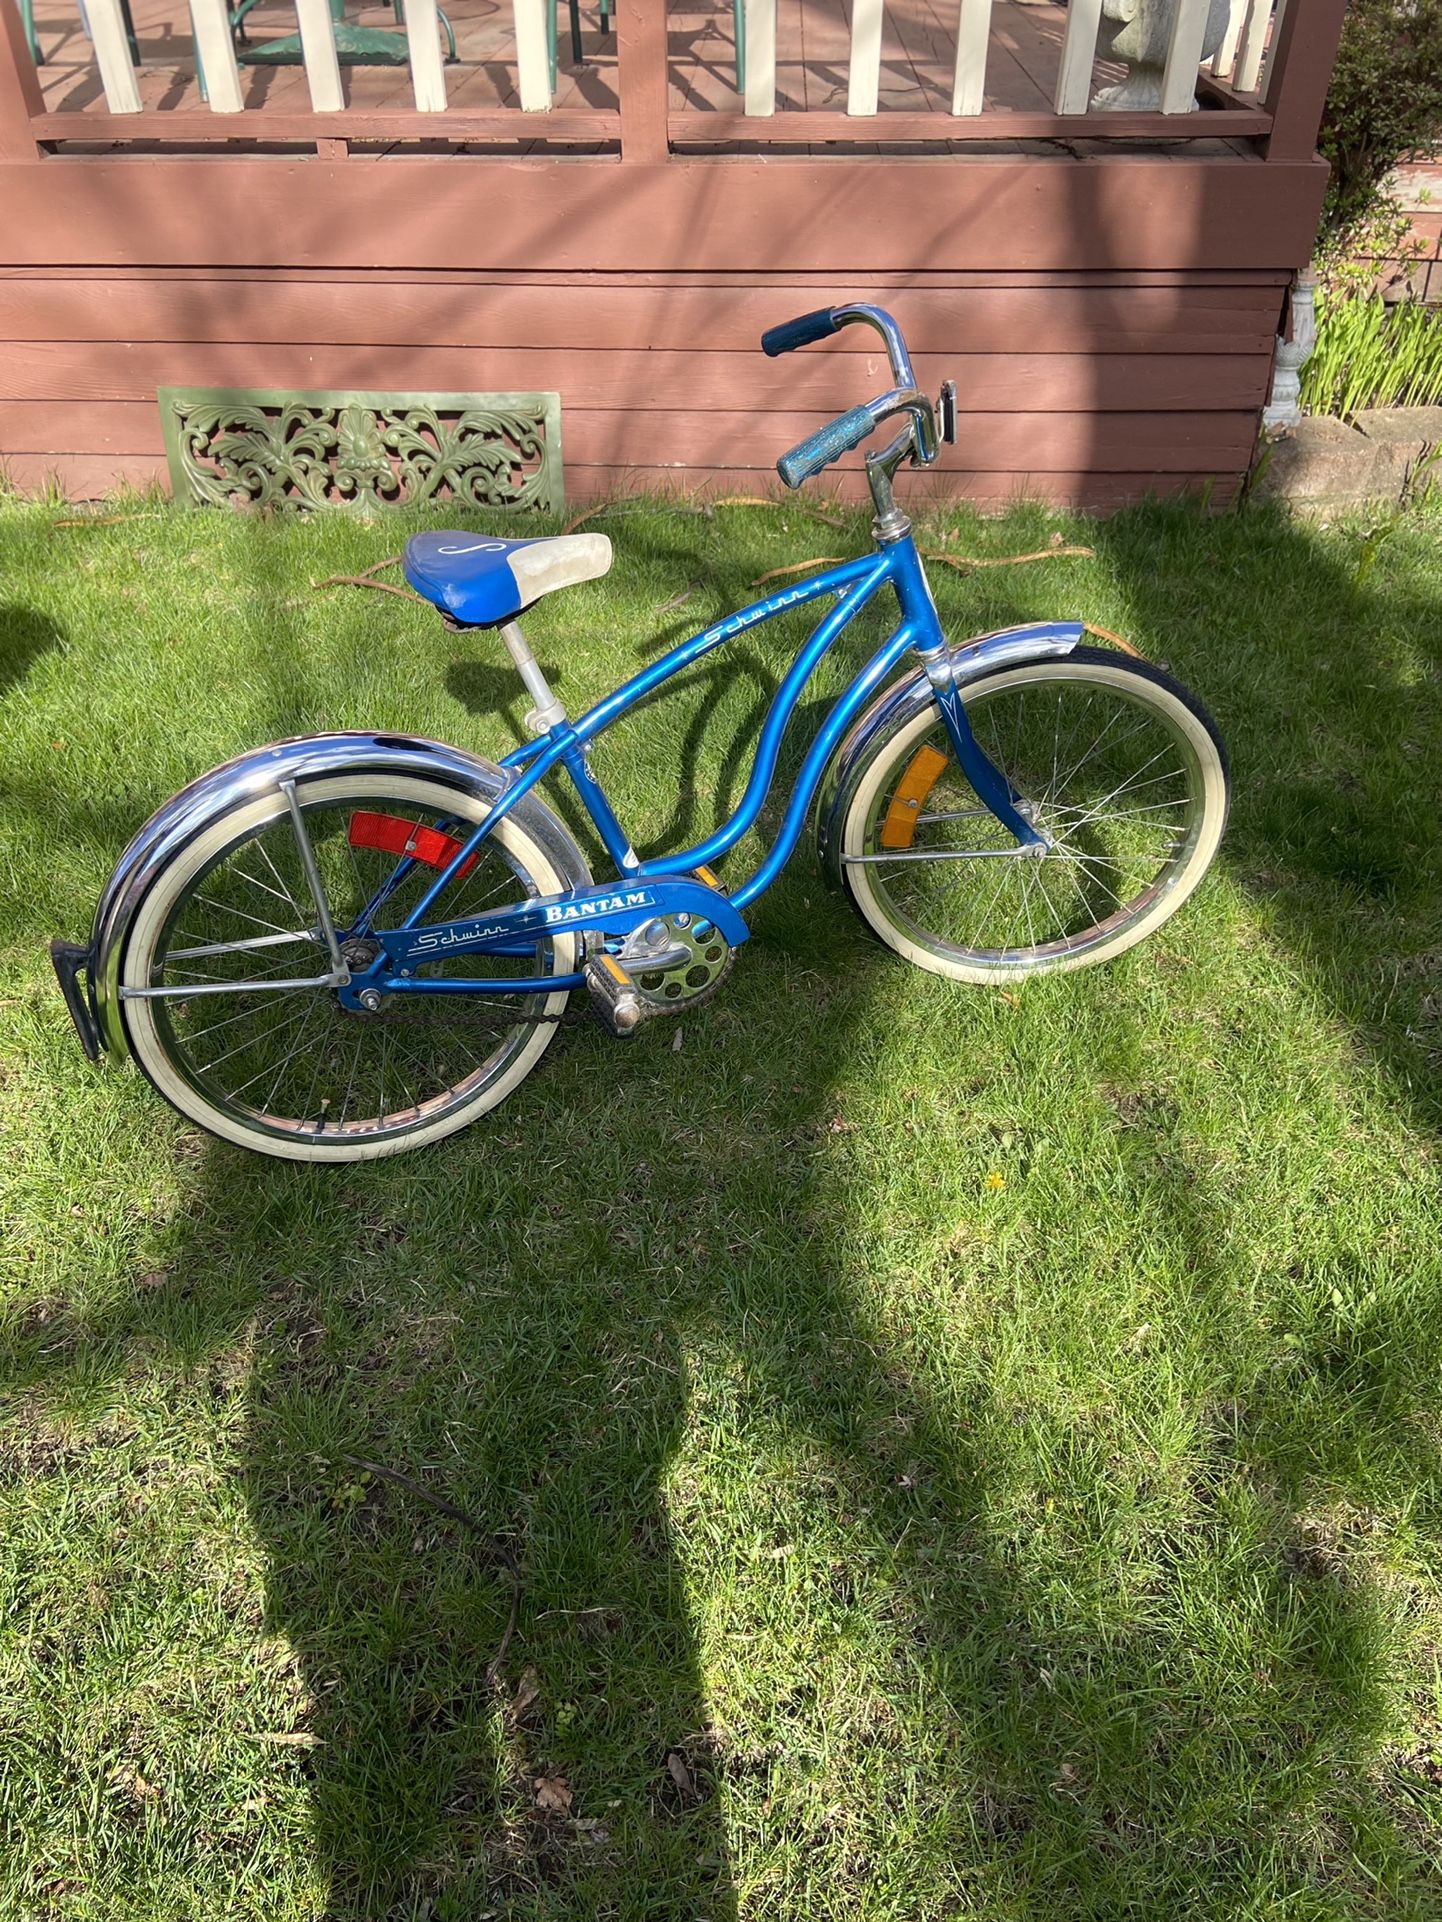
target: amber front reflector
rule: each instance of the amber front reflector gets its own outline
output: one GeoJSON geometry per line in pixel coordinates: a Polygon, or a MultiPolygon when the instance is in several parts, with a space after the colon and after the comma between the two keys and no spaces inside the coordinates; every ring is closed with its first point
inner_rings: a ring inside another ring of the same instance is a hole
{"type": "Polygon", "coordinates": [[[892,849],[909,848],[913,842],[918,815],[947,761],[947,757],[930,746],[923,746],[914,755],[890,802],[879,838],[881,847],[892,849]]]}

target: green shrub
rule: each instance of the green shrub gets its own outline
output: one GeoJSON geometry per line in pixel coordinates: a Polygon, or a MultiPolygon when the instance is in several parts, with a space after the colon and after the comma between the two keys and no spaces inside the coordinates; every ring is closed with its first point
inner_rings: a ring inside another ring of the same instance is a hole
{"type": "Polygon", "coordinates": [[[1442,143],[1442,0],[1350,0],[1318,141],[1333,170],[1323,217],[1323,242],[1339,239],[1387,201],[1382,185],[1399,160],[1442,143]]]}

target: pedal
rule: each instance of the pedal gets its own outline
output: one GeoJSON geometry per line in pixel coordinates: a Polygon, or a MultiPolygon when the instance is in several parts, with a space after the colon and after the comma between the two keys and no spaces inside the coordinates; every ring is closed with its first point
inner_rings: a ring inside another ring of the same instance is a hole
{"type": "Polygon", "coordinates": [[[624,1039],[631,1037],[645,1016],[645,1007],[632,979],[620,962],[603,950],[589,956],[584,964],[583,973],[594,1011],[614,1037],[624,1039]]]}

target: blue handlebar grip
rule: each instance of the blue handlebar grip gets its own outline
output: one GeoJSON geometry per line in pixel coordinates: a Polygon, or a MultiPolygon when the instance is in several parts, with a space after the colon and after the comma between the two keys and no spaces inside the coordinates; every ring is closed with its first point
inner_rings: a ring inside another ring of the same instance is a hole
{"type": "Polygon", "coordinates": [[[769,329],[761,337],[761,348],[768,357],[775,357],[838,332],[832,308],[814,311],[769,329]]]}
{"type": "Polygon", "coordinates": [[[787,486],[794,489],[804,480],[821,471],[843,454],[860,445],[874,429],[875,422],[868,408],[862,405],[835,419],[780,458],[777,463],[778,473],[787,486]]]}

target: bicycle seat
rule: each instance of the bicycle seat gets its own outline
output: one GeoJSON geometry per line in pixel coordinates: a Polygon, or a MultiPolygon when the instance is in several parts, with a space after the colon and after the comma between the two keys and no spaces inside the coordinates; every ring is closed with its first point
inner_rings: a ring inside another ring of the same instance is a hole
{"type": "Polygon", "coordinates": [[[611,564],[612,550],[608,537],[595,533],[512,541],[455,530],[426,532],[410,538],[403,552],[403,575],[415,591],[464,626],[495,626],[514,617],[547,593],[606,574],[611,564]]]}

